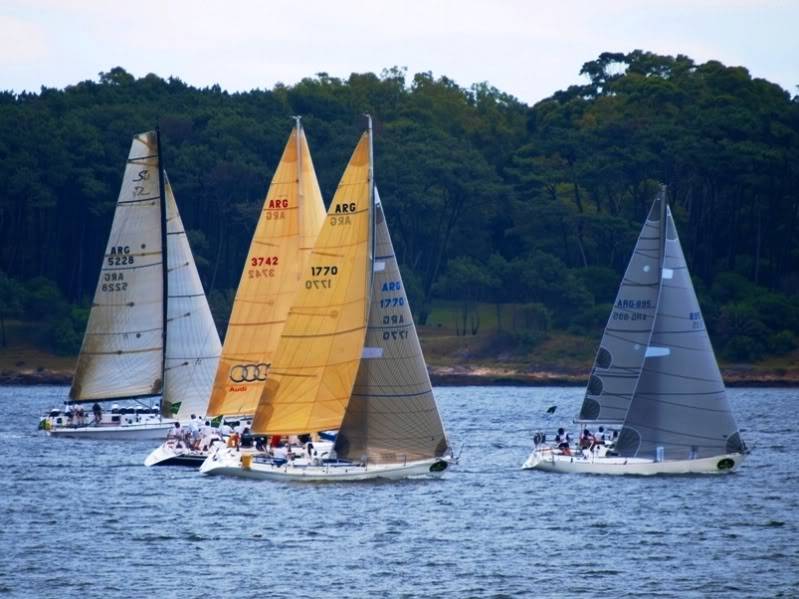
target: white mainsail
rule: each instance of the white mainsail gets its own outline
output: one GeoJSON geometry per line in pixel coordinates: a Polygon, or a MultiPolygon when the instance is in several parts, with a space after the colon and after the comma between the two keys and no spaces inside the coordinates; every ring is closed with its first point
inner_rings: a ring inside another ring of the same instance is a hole
{"type": "Polygon", "coordinates": [[[164,184],[166,200],[168,281],[166,353],[164,367],[163,413],[174,415],[180,420],[187,420],[191,414],[205,415],[221,349],[221,344],[196,267],[186,234],[168,178],[164,171],[164,184]]]}
{"type": "Polygon", "coordinates": [[[152,131],[136,135],[133,139],[97,286],[70,393],[71,401],[89,401],[161,394],[163,361],[163,303],[164,299],[161,189],[157,134],[152,131]]]}

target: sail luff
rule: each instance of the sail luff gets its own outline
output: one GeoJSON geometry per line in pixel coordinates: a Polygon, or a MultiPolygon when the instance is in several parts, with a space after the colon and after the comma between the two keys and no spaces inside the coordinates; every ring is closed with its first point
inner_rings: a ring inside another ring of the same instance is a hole
{"type": "Polygon", "coordinates": [[[157,134],[154,130],[134,136],[128,157],[88,321],[70,392],[70,399],[74,401],[98,401],[159,395],[163,385],[163,307],[164,301],[163,274],[165,267],[163,257],[161,180],[157,134]]]}
{"type": "Polygon", "coordinates": [[[660,286],[660,273],[663,256],[663,213],[665,201],[665,190],[661,190],[651,207],[643,225],[617,294],[596,355],[582,406],[577,421],[585,423],[597,422],[621,424],[627,412],[643,363],[646,348],[651,334],[660,286]]]}
{"type": "MultiPolygon", "coordinates": [[[[162,381],[164,381],[164,373],[166,369],[167,342],[168,328],[167,324],[168,314],[168,269],[167,214],[166,200],[164,179],[165,173],[163,166],[160,129],[158,125],[155,130],[157,151],[160,209],[160,222],[162,257],[162,348],[162,381]]],[[[163,416],[171,416],[167,406],[162,397],[160,408],[163,416]]],[[[165,386],[162,382],[162,391],[165,386]]]]}
{"type": "Polygon", "coordinates": [[[325,210],[304,131],[299,125],[292,130],[270,184],[245,262],[233,306],[208,408],[208,415],[253,415],[257,406],[294,296],[299,285],[314,242],[325,217],[325,210]]]}

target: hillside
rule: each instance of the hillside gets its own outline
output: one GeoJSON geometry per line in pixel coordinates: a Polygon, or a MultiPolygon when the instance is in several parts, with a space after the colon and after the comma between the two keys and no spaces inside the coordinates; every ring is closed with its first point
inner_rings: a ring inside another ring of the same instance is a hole
{"type": "Polygon", "coordinates": [[[43,88],[39,94],[0,92],[0,251],[0,335],[5,321],[24,320],[41,324],[38,346],[63,356],[77,353],[105,245],[131,135],[161,125],[164,160],[219,330],[223,332],[256,218],[291,125],[290,115],[301,114],[324,198],[330,198],[369,111],[375,122],[375,173],[410,303],[429,343],[431,360],[451,361],[484,346],[479,333],[470,343],[438,334],[438,324],[468,333],[489,330],[492,312],[502,316],[479,359],[508,355],[514,363],[558,365],[561,348],[582,371],[591,351],[571,348],[569,339],[594,339],[604,323],[648,207],[660,183],[664,184],[716,352],[727,363],[783,364],[799,346],[799,98],[741,68],[636,50],[629,53],[604,53],[582,66],[586,84],[559,91],[531,107],[485,83],[464,89],[449,78],[395,68],[338,79],[321,73],[293,85],[233,94],[214,86],[200,89],[152,74],[137,79],[120,67],[62,89],[43,88]],[[439,317],[443,305],[452,315],[439,317]],[[550,342],[560,349],[542,350],[550,342]]]}
{"type": "MultiPolygon", "coordinates": [[[[476,334],[461,335],[456,321],[462,314],[449,303],[434,303],[428,325],[419,327],[419,334],[433,382],[438,385],[478,385],[501,384],[534,385],[584,385],[591,367],[601,331],[590,337],[554,331],[543,335],[537,340],[520,340],[509,327],[513,324],[511,311],[506,307],[500,319],[504,330],[497,329],[496,307],[485,303],[478,306],[481,324],[476,334]]],[[[0,384],[66,384],[70,381],[75,361],[75,355],[56,355],[41,344],[45,330],[41,325],[16,321],[7,326],[8,347],[0,348],[0,384]]],[[[767,385],[772,386],[799,386],[799,349],[788,354],[751,363],[721,362],[722,370],[728,386],[767,385]]]]}

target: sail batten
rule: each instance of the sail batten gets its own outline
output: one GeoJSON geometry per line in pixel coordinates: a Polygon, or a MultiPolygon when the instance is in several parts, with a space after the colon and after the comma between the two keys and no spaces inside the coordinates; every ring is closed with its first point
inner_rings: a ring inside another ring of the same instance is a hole
{"type": "Polygon", "coordinates": [[[245,262],[235,299],[209,405],[208,415],[249,415],[255,412],[274,359],[274,355],[293,299],[305,273],[304,269],[325,216],[324,206],[304,132],[298,120],[289,137],[267,193],[245,262]]]}

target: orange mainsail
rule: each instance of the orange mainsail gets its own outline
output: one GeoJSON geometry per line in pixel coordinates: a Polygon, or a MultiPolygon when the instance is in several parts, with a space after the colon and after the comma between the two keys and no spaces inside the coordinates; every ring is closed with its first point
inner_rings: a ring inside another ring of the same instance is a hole
{"type": "Polygon", "coordinates": [[[307,270],[306,264],[325,215],[323,203],[304,131],[298,123],[291,133],[271,183],[251,244],[235,299],[207,412],[208,416],[229,415],[249,415],[255,412],[268,374],[271,370],[282,329],[297,289],[307,270]]]}
{"type": "Polygon", "coordinates": [[[272,368],[253,422],[253,433],[288,434],[334,429],[340,427],[350,396],[362,354],[368,316],[372,269],[372,255],[374,212],[372,205],[371,133],[367,132],[361,138],[341,179],[304,272],[276,351],[272,368]]]}

